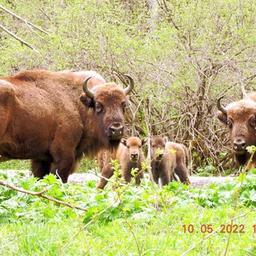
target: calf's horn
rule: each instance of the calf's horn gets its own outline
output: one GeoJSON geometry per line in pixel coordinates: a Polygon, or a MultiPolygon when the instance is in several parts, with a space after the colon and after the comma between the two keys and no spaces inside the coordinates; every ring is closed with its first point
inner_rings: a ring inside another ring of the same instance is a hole
{"type": "Polygon", "coordinates": [[[83,83],[83,90],[88,97],[92,99],[94,98],[94,93],[90,90],[89,90],[87,85],[88,81],[93,77],[90,77],[86,79],[83,83]]]}
{"type": "Polygon", "coordinates": [[[219,109],[222,113],[227,114],[227,110],[225,108],[221,103],[221,99],[225,96],[220,97],[217,101],[217,105],[218,111],[219,109]]]}

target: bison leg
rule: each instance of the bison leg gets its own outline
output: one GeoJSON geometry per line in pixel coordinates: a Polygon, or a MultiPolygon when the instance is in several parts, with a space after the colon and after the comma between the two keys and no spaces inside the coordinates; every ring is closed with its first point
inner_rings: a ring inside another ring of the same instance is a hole
{"type": "Polygon", "coordinates": [[[50,170],[51,161],[44,161],[36,160],[32,160],[31,163],[32,172],[34,176],[40,178],[38,179],[42,179],[45,175],[49,174],[50,170]]]}
{"type": "Polygon", "coordinates": [[[140,185],[141,181],[141,180],[143,177],[144,176],[142,171],[138,171],[140,172],[136,175],[135,180],[136,185],[140,185]]]}
{"type": "Polygon", "coordinates": [[[156,173],[156,171],[152,171],[153,182],[154,181],[157,185],[159,181],[159,174],[156,173]]]}
{"type": "Polygon", "coordinates": [[[175,174],[174,172],[171,176],[171,181],[178,181],[178,179],[176,175],[175,174]]]}
{"type": "Polygon", "coordinates": [[[188,170],[185,166],[185,165],[182,164],[180,165],[175,168],[175,172],[178,176],[181,182],[185,184],[191,184],[190,179],[189,181],[188,170]]]}
{"type": "Polygon", "coordinates": [[[132,173],[131,175],[131,170],[128,170],[124,172],[123,177],[126,183],[130,183],[131,181],[132,173]]]}
{"type": "Polygon", "coordinates": [[[74,150],[75,149],[68,148],[64,146],[63,145],[61,149],[59,145],[56,147],[52,146],[50,150],[53,160],[53,162],[51,168],[51,173],[55,174],[60,177],[63,183],[67,183],[68,177],[73,171],[76,165],[74,150]]]}
{"type": "Polygon", "coordinates": [[[167,172],[163,171],[160,175],[161,184],[162,186],[166,185],[170,182],[170,178],[167,172]]]}
{"type": "MultiPolygon", "coordinates": [[[[66,126],[62,126],[61,125],[59,130],[57,130],[56,135],[52,144],[50,147],[50,153],[53,160],[53,162],[51,168],[51,173],[55,174],[59,177],[60,177],[63,183],[67,183],[68,177],[74,170],[76,166],[76,158],[75,154],[76,152],[76,148],[79,142],[81,134],[79,129],[76,129],[75,124],[76,126],[75,120],[74,122],[74,129],[71,129],[72,126],[70,127],[66,126]],[[70,129],[71,130],[65,130],[68,128],[66,127],[70,128],[70,129]]],[[[79,156],[76,157],[79,158],[79,156]]]]}
{"type": "Polygon", "coordinates": [[[51,169],[51,173],[52,173],[60,177],[63,183],[66,183],[68,179],[68,176],[73,172],[75,164],[75,158],[72,156],[68,156],[64,157],[64,155],[62,158],[54,161],[52,166],[51,169]]]}
{"type": "Polygon", "coordinates": [[[102,168],[101,174],[102,178],[101,176],[99,183],[97,184],[97,188],[100,189],[104,189],[104,188],[106,185],[108,181],[107,179],[108,179],[112,176],[114,172],[114,171],[109,164],[107,165],[102,168]]]}

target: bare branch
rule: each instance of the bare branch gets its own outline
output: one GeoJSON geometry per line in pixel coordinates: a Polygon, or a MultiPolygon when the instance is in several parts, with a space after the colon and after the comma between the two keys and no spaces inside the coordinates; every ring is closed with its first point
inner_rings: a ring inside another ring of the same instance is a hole
{"type": "Polygon", "coordinates": [[[27,42],[22,39],[13,33],[2,25],[0,23],[0,29],[1,29],[7,33],[22,44],[26,45],[27,47],[38,53],[40,52],[37,50],[31,45],[27,42]]]}
{"type": "Polygon", "coordinates": [[[79,206],[75,206],[71,204],[57,199],[50,196],[44,194],[47,190],[47,189],[37,192],[26,190],[23,189],[16,186],[12,184],[10,184],[2,180],[0,180],[0,185],[7,187],[13,190],[15,190],[22,193],[31,195],[40,197],[46,199],[50,201],[52,201],[60,205],[63,205],[70,208],[75,209],[81,210],[83,211],[87,211],[87,209],[79,206]]]}
{"type": "Polygon", "coordinates": [[[45,33],[45,34],[49,35],[49,33],[43,29],[35,25],[29,21],[28,21],[23,18],[19,16],[13,12],[9,10],[0,4],[0,9],[1,9],[7,13],[22,21],[27,25],[32,27],[40,31],[41,32],[45,33]]]}

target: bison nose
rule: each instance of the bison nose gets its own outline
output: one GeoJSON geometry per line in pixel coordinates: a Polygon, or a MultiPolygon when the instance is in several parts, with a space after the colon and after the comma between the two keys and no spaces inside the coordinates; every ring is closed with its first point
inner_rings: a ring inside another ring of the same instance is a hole
{"type": "Polygon", "coordinates": [[[244,139],[238,138],[240,139],[235,139],[234,142],[234,150],[237,151],[244,151],[246,146],[246,143],[244,139]]]}
{"type": "Polygon", "coordinates": [[[124,127],[122,124],[118,123],[114,123],[109,127],[110,137],[113,139],[121,139],[123,135],[124,127]]]}
{"type": "Polygon", "coordinates": [[[136,153],[132,153],[131,156],[132,159],[134,160],[138,159],[138,154],[136,153]]]}
{"type": "Polygon", "coordinates": [[[157,160],[161,160],[163,157],[163,153],[159,153],[157,156],[157,160]]]}

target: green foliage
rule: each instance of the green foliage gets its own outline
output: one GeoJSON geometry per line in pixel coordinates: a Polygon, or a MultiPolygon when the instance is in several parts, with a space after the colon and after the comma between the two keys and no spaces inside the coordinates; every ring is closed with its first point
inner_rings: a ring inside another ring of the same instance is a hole
{"type": "Polygon", "coordinates": [[[256,146],[254,145],[250,145],[252,146],[249,146],[246,148],[247,150],[250,154],[254,154],[256,151],[256,146]]]}
{"type": "MultiPolygon", "coordinates": [[[[0,165],[0,169],[3,170],[29,170],[30,168],[30,161],[28,160],[11,160],[9,161],[1,162],[0,165]]],[[[98,168],[97,164],[95,160],[87,159],[83,158],[80,163],[77,167],[77,171],[80,172],[85,172],[89,170],[96,169],[98,168]]]]}
{"type": "MultiPolygon", "coordinates": [[[[254,75],[255,71],[255,16],[256,2],[231,0],[225,1],[166,1],[166,7],[159,1],[158,15],[154,26],[150,26],[152,18],[148,1],[117,0],[113,1],[76,0],[56,1],[46,1],[0,0],[0,3],[23,17],[47,30],[50,35],[45,35],[34,31],[25,24],[1,11],[1,23],[35,47],[40,53],[32,51],[2,31],[0,33],[0,75],[7,75],[24,69],[45,68],[52,70],[70,69],[75,70],[94,69],[104,75],[108,81],[116,79],[113,75],[114,69],[130,74],[136,82],[135,93],[132,97],[131,112],[136,116],[133,125],[139,134],[165,134],[179,142],[192,142],[192,156],[199,175],[212,175],[219,172],[216,163],[229,157],[227,149],[223,149],[223,130],[214,116],[216,98],[223,93],[231,100],[235,100],[234,95],[239,95],[241,82],[245,82],[246,89],[250,90],[255,87],[254,75]]],[[[8,161],[0,164],[0,178],[24,189],[34,191],[47,190],[46,194],[60,200],[86,208],[86,212],[65,207],[39,197],[20,193],[5,187],[0,186],[0,255],[173,255],[181,255],[194,245],[189,255],[223,255],[228,243],[228,255],[255,255],[256,248],[252,228],[255,224],[256,190],[256,169],[252,170],[248,175],[241,174],[235,181],[220,185],[213,184],[202,188],[193,187],[174,182],[162,189],[147,181],[143,181],[141,186],[137,187],[125,183],[120,177],[120,169],[117,162],[113,162],[115,173],[105,191],[97,191],[95,181],[89,180],[81,184],[63,184],[51,174],[40,181],[30,176],[27,171],[7,171],[7,169],[30,170],[29,161],[8,161]],[[245,234],[223,234],[218,232],[207,239],[208,234],[200,233],[201,224],[212,224],[215,231],[222,224],[228,224],[235,217],[234,223],[245,225],[245,234]],[[196,231],[190,234],[184,232],[183,225],[193,224],[196,231]]],[[[82,161],[79,170],[85,171],[96,167],[95,161],[82,161]]],[[[255,154],[255,145],[248,150],[255,154]]],[[[148,169],[145,162],[142,169],[148,169]]]]}
{"type": "MultiPolygon", "coordinates": [[[[105,255],[135,254],[138,249],[134,241],[132,231],[145,254],[149,251],[153,252],[149,255],[180,255],[194,243],[198,242],[206,235],[199,232],[201,224],[212,224],[215,231],[222,224],[228,224],[233,217],[238,218],[235,223],[244,224],[246,228],[245,234],[233,234],[229,251],[237,250],[237,255],[246,255],[244,251],[253,252],[254,249],[251,242],[255,217],[256,197],[256,171],[252,170],[248,175],[241,174],[234,182],[218,185],[212,185],[201,188],[191,187],[174,181],[162,189],[149,181],[143,180],[142,185],[138,187],[130,184],[121,185],[118,175],[114,182],[115,186],[107,186],[106,190],[96,190],[94,181],[86,181],[82,184],[63,184],[51,174],[38,182],[34,177],[29,177],[26,172],[0,171],[0,178],[28,190],[35,191],[47,190],[46,194],[63,201],[87,208],[86,212],[65,207],[39,197],[23,194],[2,186],[0,188],[0,248],[3,255],[34,255],[36,251],[38,255],[77,255],[89,252],[94,255],[102,255],[101,250],[105,250],[105,255]],[[183,226],[191,223],[198,229],[196,233],[189,234],[183,232],[183,226]],[[237,217],[245,214],[246,218],[237,217]],[[122,246],[118,243],[122,240],[122,246]],[[13,237],[18,237],[14,241],[13,237]]],[[[216,255],[216,250],[221,252],[220,248],[224,248],[229,234],[218,233],[209,240],[204,243],[208,245],[208,255],[216,255]]],[[[197,246],[191,255],[199,255],[205,251],[205,247],[197,246]]]]}
{"type": "Polygon", "coordinates": [[[0,169],[11,170],[11,169],[26,170],[30,168],[30,164],[28,160],[19,160],[21,161],[15,160],[11,160],[9,161],[1,162],[0,165],[0,169]]]}
{"type": "Polygon", "coordinates": [[[206,176],[206,177],[210,176],[214,176],[217,172],[217,170],[215,166],[211,164],[208,164],[208,165],[197,168],[196,172],[198,176],[206,176]]]}

